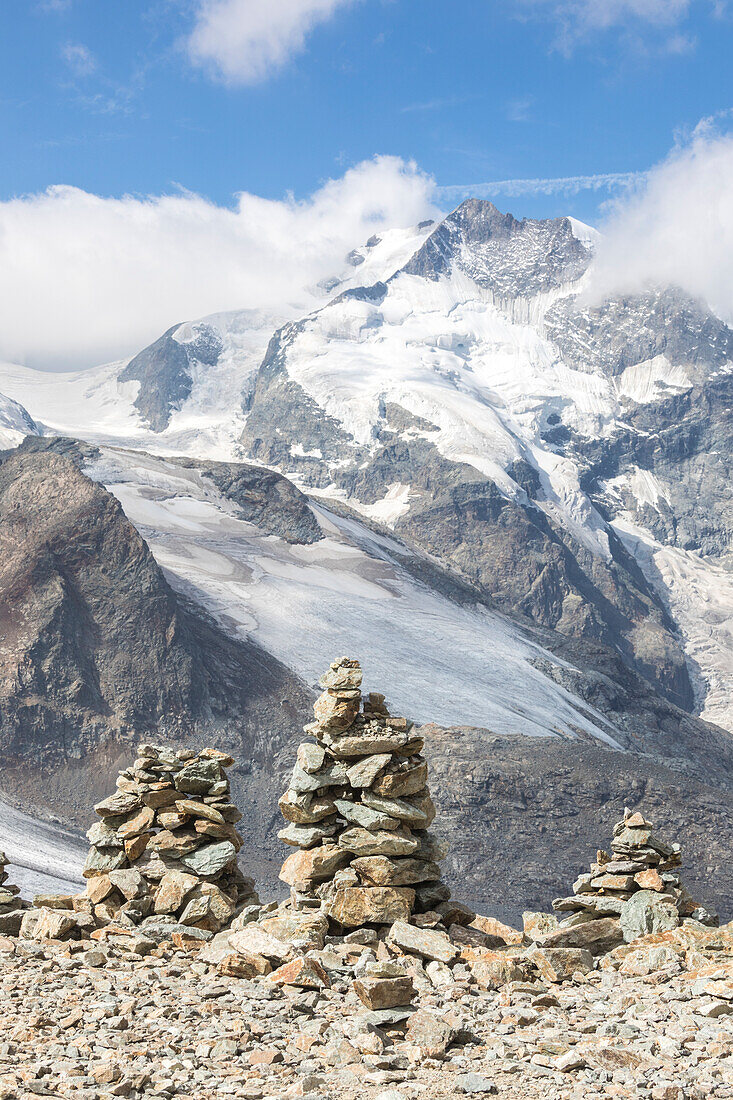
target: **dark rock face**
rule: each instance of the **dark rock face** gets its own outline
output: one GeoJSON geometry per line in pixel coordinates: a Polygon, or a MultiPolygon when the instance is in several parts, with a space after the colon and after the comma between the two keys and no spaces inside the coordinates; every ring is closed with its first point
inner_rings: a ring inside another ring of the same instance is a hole
{"type": "Polygon", "coordinates": [[[461,574],[478,585],[502,610],[518,613],[539,624],[571,636],[596,640],[621,652],[629,665],[660,687],[664,695],[684,707],[692,705],[693,695],[683,652],[662,604],[616,539],[610,540],[614,556],[609,562],[593,554],[552,523],[541,509],[507,500],[489,479],[457,471],[454,484],[444,481],[440,489],[428,490],[395,525],[400,534],[458,569],[461,574]]]}
{"type": "Polygon", "coordinates": [[[212,481],[223,495],[235,504],[242,518],[262,528],[266,533],[277,535],[292,543],[309,544],[323,539],[323,534],[304,494],[291,482],[281,475],[265,468],[241,463],[207,462],[181,457],[173,460],[182,467],[199,469],[204,477],[212,481]]]}
{"type": "Polygon", "coordinates": [[[523,909],[548,911],[553,898],[568,893],[576,875],[586,869],[597,848],[608,848],[612,823],[625,807],[641,808],[663,836],[683,841],[683,878],[696,900],[717,908],[724,920],[732,917],[733,876],[728,855],[733,837],[733,748],[728,734],[689,718],[685,748],[680,744],[675,755],[622,753],[591,744],[528,737],[498,738],[483,729],[422,727],[439,810],[436,827],[453,842],[446,863],[446,879],[457,897],[520,926],[523,909]],[[698,737],[706,751],[695,751],[698,737]]]}
{"type": "Polygon", "coordinates": [[[288,349],[304,329],[304,322],[287,323],[272,338],[258,373],[256,385],[250,401],[242,441],[254,459],[269,465],[278,465],[287,471],[302,473],[313,487],[326,486],[331,480],[327,464],[339,461],[345,452],[356,458],[359,452],[352,438],[334,418],[328,416],[302,388],[288,377],[285,363],[288,349]],[[297,442],[301,453],[292,454],[297,442]]]}
{"type": "Polygon", "coordinates": [[[664,355],[672,365],[704,369],[705,374],[722,366],[733,358],[733,331],[704,306],[679,290],[672,288],[646,294],[612,299],[595,308],[585,308],[573,297],[563,299],[549,309],[545,322],[548,334],[561,351],[564,361],[577,370],[592,371],[610,377],[617,377],[628,367],[664,355]]]}
{"type": "Polygon", "coordinates": [[[611,431],[592,439],[566,431],[557,441],[559,450],[573,458],[582,472],[582,487],[611,518],[622,509],[628,511],[662,543],[720,558],[730,555],[733,538],[733,505],[724,487],[729,486],[733,472],[733,378],[725,368],[733,359],[733,330],[709,312],[704,305],[673,289],[609,301],[594,309],[580,308],[572,298],[554,305],[546,317],[547,329],[566,361],[576,369],[616,378],[629,367],[662,355],[674,367],[680,368],[689,381],[672,388],[659,380],[655,400],[641,403],[622,397],[622,414],[611,431]],[[654,473],[666,490],[653,506],[643,503],[622,486],[609,491],[603,483],[638,470],[654,473]]]}
{"type": "Polygon", "coordinates": [[[48,451],[20,452],[7,456],[0,466],[0,696],[0,749],[3,759],[2,789],[10,797],[37,806],[50,806],[69,821],[83,820],[89,803],[136,740],[153,736],[175,743],[212,738],[233,744],[252,775],[270,769],[273,754],[298,727],[311,695],[296,677],[255,644],[229,638],[200,612],[173,592],[140,535],[128,521],[116,499],[82,473],[71,456],[48,451]]]}
{"type": "Polygon", "coordinates": [[[135,380],[140,382],[139,392],[134,403],[150,427],[157,432],[163,431],[168,425],[172,411],[179,409],[191,392],[192,386],[191,366],[194,361],[209,367],[215,365],[221,353],[222,345],[220,335],[210,325],[200,324],[195,327],[195,338],[185,343],[178,342],[173,336],[181,325],[175,325],[156,341],[133,358],[119,375],[121,381],[135,380]]]}
{"type": "MultiPolygon", "coordinates": [[[[653,406],[637,405],[627,411],[623,424],[608,438],[582,441],[583,488],[612,516],[622,508],[631,512],[660,542],[725,560],[730,555],[733,544],[733,500],[722,488],[730,485],[733,477],[733,375],[723,374],[680,394],[671,396],[653,406]],[[621,486],[610,491],[605,482],[625,474],[633,474],[635,468],[653,473],[664,486],[666,495],[658,499],[654,506],[643,504],[621,486]]],[[[568,445],[569,450],[577,450],[578,442],[573,438],[568,445]]]]}
{"type": "Polygon", "coordinates": [[[537,221],[532,219],[517,220],[510,214],[501,214],[491,202],[469,198],[443,221],[402,269],[404,273],[434,280],[449,273],[456,266],[481,286],[491,290],[500,298],[529,297],[575,280],[583,273],[590,260],[590,253],[574,236],[568,218],[537,221]]]}

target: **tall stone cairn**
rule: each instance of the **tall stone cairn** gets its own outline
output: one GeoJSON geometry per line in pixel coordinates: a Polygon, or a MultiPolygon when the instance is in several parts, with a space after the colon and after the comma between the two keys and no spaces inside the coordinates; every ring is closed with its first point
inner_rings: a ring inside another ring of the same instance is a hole
{"type": "Polygon", "coordinates": [[[229,781],[225,769],[234,764],[231,756],[210,747],[198,752],[141,744],[134,765],[118,775],[116,792],[94,807],[100,819],[86,833],[91,845],[83,873],[87,881],[86,897],[91,901],[94,916],[100,924],[112,921],[137,924],[149,917],[173,917],[181,924],[216,933],[244,906],[258,902],[253,881],[243,875],[237,865],[237,855],[243,840],[233,825],[243,816],[231,801],[229,781]]]}
{"type": "Polygon", "coordinates": [[[17,934],[23,914],[24,903],[19,898],[20,888],[9,883],[9,875],[7,871],[8,862],[4,852],[0,851],[0,933],[17,934]]]}
{"type": "Polygon", "coordinates": [[[423,742],[406,718],[390,716],[381,694],[371,693],[361,699],[362,671],[358,661],[346,657],[333,663],[318,683],[324,690],[314,704],[315,721],[303,728],[312,739],[300,744],[290,786],[278,804],[287,824],[279,833],[280,839],[297,849],[284,863],[279,877],[291,887],[291,903],[297,908],[321,908],[335,925],[349,928],[407,920],[413,914],[432,910],[450,898],[450,891],[442,882],[438,861],[446,855],[444,847],[428,831],[436,812],[427,787],[427,765],[422,755],[423,742]]]}
{"type": "Polygon", "coordinates": [[[687,916],[709,925],[717,922],[717,916],[696,904],[680,880],[681,850],[678,843],[669,844],[654,834],[652,824],[639,812],[633,812],[627,809],[623,820],[615,824],[610,854],[600,849],[589,872],[580,875],[573,885],[573,895],[553,901],[553,909],[564,916],[560,924],[561,929],[573,928],[597,920],[619,920],[619,932],[628,941],[648,933],[665,931],[675,927],[687,916]]]}

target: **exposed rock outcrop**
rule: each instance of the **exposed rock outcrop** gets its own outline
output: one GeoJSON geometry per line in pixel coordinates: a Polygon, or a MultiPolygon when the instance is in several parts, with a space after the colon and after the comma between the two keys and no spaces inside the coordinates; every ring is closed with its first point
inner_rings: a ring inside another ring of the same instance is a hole
{"type": "Polygon", "coordinates": [[[0,749],[3,755],[2,789],[6,797],[53,810],[68,821],[83,825],[87,806],[104,795],[115,774],[128,762],[132,745],[140,739],[162,738],[182,746],[193,731],[201,738],[212,734],[241,760],[239,790],[272,768],[273,754],[301,724],[312,695],[297,677],[254,643],[230,637],[195,606],[173,591],[144,541],[111,494],[84,475],[74,443],[64,447],[6,453],[0,465],[0,633],[0,749]]]}
{"type": "Polygon", "coordinates": [[[153,431],[162,431],[168,426],[172,413],[179,409],[192,390],[194,369],[197,364],[205,368],[216,364],[222,350],[221,336],[211,325],[199,323],[192,326],[187,339],[183,338],[182,331],[189,326],[174,325],[155,342],[137,354],[118,375],[121,382],[136,381],[140,383],[134,404],[153,431]]]}

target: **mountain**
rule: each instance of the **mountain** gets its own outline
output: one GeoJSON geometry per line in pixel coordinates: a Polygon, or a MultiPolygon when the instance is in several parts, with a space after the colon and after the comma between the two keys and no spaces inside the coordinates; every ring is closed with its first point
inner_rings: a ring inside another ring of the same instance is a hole
{"type": "Polygon", "coordinates": [[[118,501],[81,470],[91,453],[70,440],[31,440],[19,449],[3,453],[0,468],[0,628],[4,640],[0,654],[0,747],[3,763],[0,791],[19,807],[51,812],[80,828],[87,823],[91,807],[108,789],[111,773],[133,754],[137,740],[161,738],[181,745],[193,738],[231,745],[241,763],[242,787],[257,786],[257,774],[270,771],[270,759],[300,727],[312,695],[299,678],[253,641],[225,634],[203,610],[172,589],[144,540],[125,515],[118,501]]]}
{"type": "Polygon", "coordinates": [[[0,835],[13,861],[28,869],[21,880],[48,888],[48,879],[78,876],[80,843],[57,825],[87,826],[92,802],[105,794],[139,738],[198,744],[211,740],[234,754],[233,787],[245,813],[243,860],[268,892],[278,889],[277,797],[284,788],[318,675],[337,652],[358,652],[363,658],[369,687],[385,690],[393,710],[410,714],[424,725],[444,833],[452,845],[448,875],[462,896],[516,921],[520,908],[547,902],[569,862],[583,866],[587,837],[603,829],[608,810],[640,796],[658,811],[659,823],[684,819],[691,857],[719,868],[710,903],[724,901],[731,879],[722,852],[731,839],[733,740],[662,700],[619,659],[611,665],[603,648],[524,623],[478,604],[473,591],[420,552],[353,515],[311,503],[281,476],[260,468],[86,445],[54,437],[28,440],[0,462],[0,517],[5,565],[0,575],[0,618],[6,630],[0,703],[1,796],[57,823],[39,825],[0,801],[0,835]]]}
{"type": "Polygon", "coordinates": [[[245,309],[176,325],[129,361],[61,377],[0,365],[0,388],[31,411],[41,432],[0,464],[14,539],[8,548],[6,615],[38,607],[39,634],[13,656],[0,707],[0,736],[16,753],[1,792],[79,824],[95,783],[102,788],[135,736],[163,723],[167,737],[214,736],[244,760],[237,793],[252,807],[249,837],[265,878],[278,859],[271,808],[289,762],[291,736],[309,703],[317,676],[333,657],[353,652],[395,709],[426,724],[440,802],[454,846],[451,874],[485,904],[539,905],[564,865],[588,863],[578,845],[615,807],[644,798],[666,829],[682,814],[698,860],[707,851],[716,870],[713,902],[731,891],[722,849],[729,841],[733,667],[729,410],[733,333],[704,306],[671,287],[595,303],[588,292],[596,235],[572,219],[519,220],[472,199],[441,221],[373,238],[347,257],[342,271],[273,314],[245,309]],[[41,704],[45,655],[51,660],[50,718],[41,704]],[[126,595],[122,610],[113,605],[117,583],[126,595]],[[115,545],[125,552],[109,574],[115,545]]]}
{"type": "Polygon", "coordinates": [[[0,383],[50,429],[95,441],[220,461],[249,460],[279,469],[309,493],[342,502],[429,553],[475,589],[479,599],[561,633],[600,642],[679,706],[733,729],[728,677],[733,657],[728,621],[733,610],[730,545],[733,522],[729,493],[732,332],[704,306],[671,287],[590,305],[585,287],[593,260],[594,232],[569,218],[518,221],[483,201],[470,199],[440,223],[391,232],[349,255],[342,271],[276,314],[244,310],[175,326],[127,363],[55,378],[21,368],[0,368],[0,383]]]}
{"type": "Polygon", "coordinates": [[[595,639],[615,650],[669,699],[690,710],[704,701],[701,686],[730,661],[730,637],[721,632],[705,654],[686,649],[666,575],[636,549],[639,537],[684,551],[720,556],[730,544],[732,512],[728,492],[732,332],[701,305],[672,290],[586,307],[582,283],[593,256],[567,219],[520,222],[472,199],[442,222],[403,268],[384,283],[348,291],[307,317],[287,324],[273,336],[250,395],[243,439],[248,454],[287,473],[314,492],[339,496],[453,567],[499,605],[569,635],[595,639]]]}

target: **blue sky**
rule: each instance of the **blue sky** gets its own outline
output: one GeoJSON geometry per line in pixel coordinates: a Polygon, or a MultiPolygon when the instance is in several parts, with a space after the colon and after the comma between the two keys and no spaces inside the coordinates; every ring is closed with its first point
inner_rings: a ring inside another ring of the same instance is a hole
{"type": "Polygon", "coordinates": [[[0,358],[42,369],[78,369],[131,356],[176,322],[234,308],[308,311],[320,281],[343,272],[345,254],[374,235],[440,216],[472,193],[520,217],[570,215],[603,228],[593,269],[604,294],[673,282],[733,321],[733,109],[730,72],[733,49],[733,0],[0,0],[0,358]]]}
{"type": "MultiPolygon", "coordinates": [[[[242,189],[269,198],[310,195],[323,181],[378,153],[413,159],[444,188],[520,179],[583,177],[642,172],[665,156],[677,135],[731,105],[732,12],[724,5],[692,0],[382,0],[305,0],[318,10],[300,48],[284,46],[279,61],[224,59],[196,56],[189,37],[206,13],[205,0],[3,0],[0,51],[0,138],[5,154],[0,165],[0,200],[66,183],[100,195],[169,193],[181,186],[225,205],[242,189]]],[[[544,189],[533,185],[490,187],[481,192],[518,215],[547,216],[567,212],[594,223],[610,189],[554,185],[544,189]]],[[[277,32],[278,17],[287,22],[300,0],[273,0],[267,5],[277,32]]],[[[209,9],[228,4],[231,19],[247,18],[247,0],[209,0],[209,9]]],[[[441,193],[446,209],[461,197],[459,191],[441,193]]]]}

